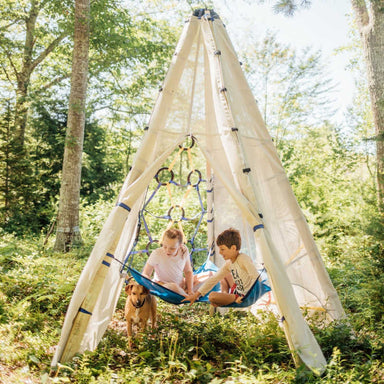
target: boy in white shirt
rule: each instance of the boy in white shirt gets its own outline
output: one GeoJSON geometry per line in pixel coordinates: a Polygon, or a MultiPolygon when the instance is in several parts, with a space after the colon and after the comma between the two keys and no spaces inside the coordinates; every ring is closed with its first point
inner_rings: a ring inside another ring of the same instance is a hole
{"type": "Polygon", "coordinates": [[[222,292],[211,292],[209,295],[209,300],[213,306],[224,306],[235,302],[240,303],[245,295],[250,289],[257,279],[259,275],[258,271],[251,258],[247,254],[240,253],[241,243],[241,237],[238,230],[231,228],[221,233],[217,238],[216,243],[219,248],[220,254],[224,257],[225,263],[216,274],[211,277],[194,293],[187,295],[183,301],[188,301],[192,304],[201,296],[206,294],[221,280],[222,292]]]}

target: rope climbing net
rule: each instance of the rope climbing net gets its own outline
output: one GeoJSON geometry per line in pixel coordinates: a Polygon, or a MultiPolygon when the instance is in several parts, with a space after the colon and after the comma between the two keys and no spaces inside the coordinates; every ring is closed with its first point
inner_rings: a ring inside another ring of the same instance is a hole
{"type": "Polygon", "coordinates": [[[142,208],[139,213],[137,233],[132,249],[127,256],[122,269],[129,265],[139,270],[143,267],[148,256],[154,249],[160,246],[159,242],[162,232],[171,227],[176,227],[181,230],[190,253],[192,265],[196,266],[204,262],[207,256],[207,206],[207,194],[213,191],[207,191],[207,181],[203,171],[194,166],[201,161],[202,157],[199,153],[194,139],[191,135],[169,158],[168,163],[159,169],[148,187],[142,208]]]}

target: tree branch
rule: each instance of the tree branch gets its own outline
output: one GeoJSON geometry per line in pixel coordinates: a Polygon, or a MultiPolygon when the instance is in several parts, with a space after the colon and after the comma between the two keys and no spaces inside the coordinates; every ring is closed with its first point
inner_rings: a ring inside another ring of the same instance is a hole
{"type": "Polygon", "coordinates": [[[18,81],[19,79],[19,72],[18,72],[16,67],[14,63],[13,62],[11,54],[7,51],[9,50],[4,49],[3,50],[9,61],[12,68],[17,79],[18,81]]]}
{"type": "Polygon", "coordinates": [[[110,105],[103,105],[105,106],[101,106],[98,108],[94,108],[93,111],[96,112],[101,111],[106,109],[112,111],[112,112],[116,112],[126,114],[130,116],[146,116],[150,115],[150,112],[146,111],[135,110],[134,108],[128,109],[127,110],[119,108],[115,108],[110,105]]]}
{"type": "Polygon", "coordinates": [[[54,79],[50,82],[44,85],[37,90],[33,92],[33,95],[36,95],[46,90],[55,85],[68,78],[70,78],[70,74],[64,74],[66,75],[59,76],[54,79]]]}
{"type": "Polygon", "coordinates": [[[1,66],[4,73],[7,79],[11,85],[13,84],[12,79],[11,80],[10,76],[7,71],[5,67],[4,66],[3,64],[2,66],[1,66]]]}
{"type": "Polygon", "coordinates": [[[369,24],[370,19],[368,11],[365,0],[351,0],[352,6],[354,10],[356,15],[356,19],[358,24],[359,30],[361,30],[369,24]]]}
{"type": "Polygon", "coordinates": [[[46,49],[32,62],[31,68],[31,72],[56,48],[59,44],[68,34],[67,32],[62,32],[56,39],[52,41],[46,49]]]}
{"type": "Polygon", "coordinates": [[[14,25],[19,24],[17,23],[22,22],[25,20],[21,19],[17,19],[13,21],[7,25],[2,26],[1,29],[3,31],[7,30],[9,28],[14,25]]]}

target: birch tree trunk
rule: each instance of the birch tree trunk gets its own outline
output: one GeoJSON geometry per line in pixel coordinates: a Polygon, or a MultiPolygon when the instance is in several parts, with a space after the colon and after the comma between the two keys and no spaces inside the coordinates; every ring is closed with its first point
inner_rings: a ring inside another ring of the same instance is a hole
{"type": "Polygon", "coordinates": [[[82,242],[79,226],[79,212],[80,190],[82,155],[84,135],[86,98],[88,69],[89,41],[90,0],[75,0],[75,21],[74,44],[71,83],[71,88],[69,100],[68,121],[65,144],[62,176],[57,224],[56,240],[54,248],[57,251],[66,252],[73,246],[82,242]]]}
{"type": "Polygon", "coordinates": [[[377,192],[379,209],[384,213],[384,0],[371,0],[369,8],[366,0],[351,0],[362,40],[367,69],[368,82],[375,130],[377,165],[377,192]]]}

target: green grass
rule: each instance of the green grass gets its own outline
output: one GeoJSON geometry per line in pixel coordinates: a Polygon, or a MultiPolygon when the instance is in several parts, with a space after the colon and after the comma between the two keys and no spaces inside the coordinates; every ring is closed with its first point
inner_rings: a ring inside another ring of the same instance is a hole
{"type": "MultiPolygon", "coordinates": [[[[173,306],[159,301],[158,310],[160,318],[158,326],[155,330],[149,329],[141,339],[136,339],[132,350],[128,349],[123,312],[125,293],[121,295],[117,309],[107,331],[97,349],[78,356],[65,365],[59,365],[57,371],[50,373],[50,362],[59,339],[65,313],[75,285],[89,253],[89,247],[78,249],[63,255],[43,249],[40,239],[18,239],[6,234],[0,243],[0,381],[8,384],[23,383],[213,383],[379,383],[384,381],[384,367],[383,363],[384,347],[384,329],[382,320],[373,322],[367,302],[364,306],[357,306],[353,297],[349,297],[348,302],[354,302],[353,312],[349,311],[348,323],[335,323],[324,329],[311,327],[321,346],[328,363],[326,372],[319,378],[304,367],[295,367],[282,330],[272,314],[264,313],[259,319],[249,313],[232,311],[223,316],[216,314],[209,317],[207,304],[191,306],[173,306]]],[[[344,280],[339,289],[348,291],[352,296],[350,287],[344,280]]]]}

